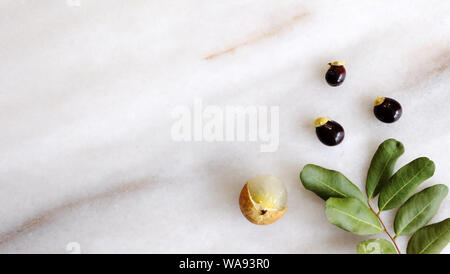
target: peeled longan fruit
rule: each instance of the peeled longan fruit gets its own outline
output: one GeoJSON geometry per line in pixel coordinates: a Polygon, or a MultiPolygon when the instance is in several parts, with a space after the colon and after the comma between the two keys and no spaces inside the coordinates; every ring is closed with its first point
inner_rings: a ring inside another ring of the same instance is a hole
{"type": "Polygon", "coordinates": [[[240,194],[239,203],[242,214],[252,223],[260,225],[265,225],[273,223],[282,217],[287,209],[286,203],[287,201],[287,193],[284,183],[277,178],[271,175],[263,175],[248,181],[244,186],[240,194]]]}

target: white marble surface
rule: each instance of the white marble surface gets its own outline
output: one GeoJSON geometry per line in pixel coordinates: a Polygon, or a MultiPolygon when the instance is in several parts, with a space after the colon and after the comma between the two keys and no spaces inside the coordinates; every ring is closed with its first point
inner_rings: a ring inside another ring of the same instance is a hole
{"type": "MultiPolygon", "coordinates": [[[[370,159],[378,144],[386,138],[393,137],[403,142],[406,150],[397,167],[419,156],[428,156],[437,164],[436,174],[419,189],[436,183],[449,184],[450,180],[450,68],[450,1],[366,1],[174,0],[136,1],[64,0],[33,1],[1,0],[0,5],[0,253],[66,253],[67,243],[78,242],[83,253],[108,252],[179,253],[183,252],[228,253],[353,253],[358,242],[369,237],[354,236],[331,225],[326,221],[323,202],[301,186],[298,175],[304,164],[313,163],[339,170],[362,188],[370,159]],[[255,142],[174,142],[169,134],[174,121],[170,112],[178,105],[192,106],[195,98],[203,100],[204,104],[224,106],[274,105],[280,107],[280,146],[276,152],[262,153],[255,142]],[[289,192],[287,213],[279,222],[268,226],[255,226],[242,217],[237,204],[238,195],[246,180],[267,172],[284,180],[289,192]],[[317,141],[312,124],[315,117],[324,115],[331,116],[346,128],[346,138],[340,146],[329,148],[317,141]],[[389,125],[377,121],[370,110],[376,95],[394,97],[402,103],[405,112],[399,122],[389,125]],[[346,61],[348,76],[341,88],[329,88],[323,79],[329,61],[346,61]]],[[[447,197],[432,223],[450,216],[450,201],[447,197]]],[[[382,217],[392,222],[392,211],[382,217]]],[[[400,239],[400,245],[403,250],[407,241],[400,239]]]]}

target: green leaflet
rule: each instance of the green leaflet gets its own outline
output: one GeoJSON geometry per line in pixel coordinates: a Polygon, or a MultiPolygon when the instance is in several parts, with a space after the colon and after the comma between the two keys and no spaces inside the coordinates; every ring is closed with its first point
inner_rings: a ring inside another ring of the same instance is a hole
{"type": "Polygon", "coordinates": [[[378,202],[378,206],[380,211],[393,209],[406,201],[414,192],[418,185],[433,175],[436,167],[432,161],[425,157],[421,157],[416,159],[399,169],[389,180],[381,190],[378,202]]]}
{"type": "Polygon", "coordinates": [[[347,231],[362,235],[372,235],[383,231],[380,223],[376,215],[362,202],[354,198],[329,198],[326,202],[326,216],[331,223],[347,231]]]}
{"type": "Polygon", "coordinates": [[[326,200],[331,197],[336,197],[340,198],[353,197],[365,203],[366,200],[364,196],[357,186],[356,186],[342,174],[338,171],[326,169],[316,165],[308,164],[303,169],[300,174],[301,181],[305,188],[315,193],[323,199],[326,200]]]}
{"type": "Polygon", "coordinates": [[[381,144],[378,148],[373,157],[368,172],[366,183],[366,193],[369,200],[377,195],[388,180],[392,176],[395,164],[397,160],[404,152],[404,147],[402,143],[394,139],[388,139],[381,144]]]}
{"type": "Polygon", "coordinates": [[[394,223],[394,230],[397,235],[410,235],[428,223],[436,213],[441,203],[448,193],[448,187],[444,185],[440,184],[425,189],[411,197],[403,206],[401,206],[396,215],[394,223]]]}
{"type": "Polygon", "coordinates": [[[397,254],[397,252],[395,248],[388,240],[384,239],[368,239],[370,240],[363,241],[358,244],[357,249],[357,253],[360,254],[397,254]]]}
{"type": "Polygon", "coordinates": [[[437,254],[441,252],[446,246],[450,240],[450,218],[448,218],[443,221],[426,226],[417,231],[411,238],[408,243],[407,250],[407,254],[437,254]]]}

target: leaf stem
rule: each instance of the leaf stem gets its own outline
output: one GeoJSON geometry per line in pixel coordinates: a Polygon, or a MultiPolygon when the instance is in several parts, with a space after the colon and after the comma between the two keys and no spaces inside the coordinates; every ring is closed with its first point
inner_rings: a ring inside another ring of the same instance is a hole
{"type": "Polygon", "coordinates": [[[370,209],[377,217],[384,229],[385,234],[386,233],[393,243],[399,255],[401,252],[395,240],[397,237],[397,235],[394,237],[393,238],[387,229],[385,225],[380,217],[381,209],[377,214],[376,212],[372,207],[369,200],[368,202],[367,200],[368,205],[370,209]]]}

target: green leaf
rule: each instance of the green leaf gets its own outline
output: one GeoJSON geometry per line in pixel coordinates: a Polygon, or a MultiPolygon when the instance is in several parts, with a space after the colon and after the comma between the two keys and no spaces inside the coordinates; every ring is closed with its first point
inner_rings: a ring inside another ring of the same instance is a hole
{"type": "Polygon", "coordinates": [[[378,148],[373,157],[369,168],[366,183],[366,190],[367,196],[369,200],[377,195],[388,180],[392,176],[395,164],[397,160],[404,152],[404,147],[402,143],[394,139],[388,139],[381,144],[378,148]]]}
{"type": "Polygon", "coordinates": [[[407,250],[407,254],[439,254],[446,246],[450,240],[450,217],[441,222],[432,224],[422,228],[415,233],[414,233],[408,243],[407,250]]]}
{"type": "Polygon", "coordinates": [[[344,198],[353,197],[365,203],[366,200],[364,196],[357,186],[355,185],[341,173],[337,171],[333,170],[326,169],[322,167],[311,164],[307,164],[303,169],[300,174],[301,181],[305,188],[315,193],[323,199],[326,200],[331,197],[344,198]]]}
{"type": "Polygon", "coordinates": [[[368,239],[370,240],[363,241],[358,244],[357,249],[357,253],[360,254],[397,254],[396,250],[392,243],[385,239],[368,239]]]}
{"type": "Polygon", "coordinates": [[[362,235],[372,235],[383,231],[380,223],[376,215],[362,202],[354,198],[329,198],[326,203],[326,216],[331,223],[347,231],[362,235]]]}
{"type": "Polygon", "coordinates": [[[401,206],[396,215],[394,223],[394,230],[397,235],[410,235],[428,223],[436,213],[441,203],[448,193],[448,187],[442,184],[439,184],[425,189],[411,197],[403,206],[401,206]]]}
{"type": "Polygon", "coordinates": [[[432,161],[425,157],[421,157],[416,159],[399,169],[389,180],[385,186],[381,190],[378,205],[380,211],[392,209],[404,203],[414,192],[419,184],[432,176],[435,170],[435,166],[432,161]]]}

